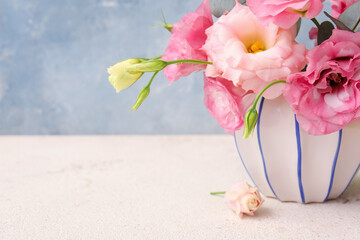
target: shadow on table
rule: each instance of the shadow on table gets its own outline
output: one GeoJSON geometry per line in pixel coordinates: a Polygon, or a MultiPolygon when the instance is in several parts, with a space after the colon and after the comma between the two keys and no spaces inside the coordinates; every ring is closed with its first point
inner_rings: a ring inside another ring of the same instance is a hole
{"type": "Polygon", "coordinates": [[[347,189],[344,193],[340,198],[339,201],[343,202],[344,203],[351,201],[360,201],[360,172],[358,172],[347,189]]]}
{"type": "Polygon", "coordinates": [[[263,206],[258,209],[253,217],[258,218],[262,218],[267,217],[272,215],[272,211],[271,209],[264,206],[263,206]]]}

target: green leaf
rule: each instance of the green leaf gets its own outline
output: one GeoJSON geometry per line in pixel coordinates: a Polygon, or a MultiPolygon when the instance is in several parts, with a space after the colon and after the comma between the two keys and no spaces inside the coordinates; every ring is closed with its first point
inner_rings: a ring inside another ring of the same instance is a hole
{"type": "MultiPolygon", "coordinates": [[[[352,29],[358,21],[360,17],[360,1],[358,1],[350,6],[339,16],[339,20],[343,22],[347,26],[352,29]]],[[[359,32],[360,30],[360,24],[358,24],[356,28],[355,27],[354,32],[359,32]]]]}
{"type": "Polygon", "coordinates": [[[317,43],[319,45],[323,42],[331,37],[334,27],[332,23],[328,21],[326,21],[321,23],[318,30],[317,43]]]}
{"type": "Polygon", "coordinates": [[[296,24],[297,26],[297,31],[296,35],[298,35],[299,32],[301,27],[301,19],[300,17],[296,24]]]}
{"type": "MultiPolygon", "coordinates": [[[[210,4],[211,11],[214,16],[220,18],[218,17],[222,16],[225,11],[231,11],[232,9],[235,5],[235,0],[209,0],[210,4]]],[[[247,1],[245,0],[239,0],[239,3],[243,4],[247,1]]]]}
{"type": "Polygon", "coordinates": [[[332,20],[335,24],[340,30],[344,30],[351,31],[351,29],[341,21],[333,17],[329,14],[326,12],[324,12],[325,15],[332,20]]]}

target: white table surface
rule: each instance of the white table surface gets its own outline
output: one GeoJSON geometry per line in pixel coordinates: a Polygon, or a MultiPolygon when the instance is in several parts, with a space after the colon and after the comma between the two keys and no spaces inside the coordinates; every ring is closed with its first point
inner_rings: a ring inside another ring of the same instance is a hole
{"type": "Polygon", "coordinates": [[[267,199],[261,208],[256,212],[256,216],[240,218],[231,211],[220,196],[211,196],[208,192],[225,190],[237,181],[244,180],[249,181],[238,157],[232,136],[224,135],[187,135],[183,136],[0,136],[0,239],[138,239],[317,239],[360,239],[360,178],[357,176],[341,199],[319,204],[282,203],[273,199],[267,199]]]}

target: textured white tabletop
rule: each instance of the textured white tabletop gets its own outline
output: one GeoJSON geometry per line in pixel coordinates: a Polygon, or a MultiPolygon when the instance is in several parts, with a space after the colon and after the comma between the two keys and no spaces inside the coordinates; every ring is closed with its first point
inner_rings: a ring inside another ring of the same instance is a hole
{"type": "Polygon", "coordinates": [[[224,135],[204,135],[200,136],[29,136],[0,136],[0,240],[15,239],[157,239],[342,239],[360,239],[360,180],[358,175],[341,199],[320,204],[282,203],[273,199],[267,199],[262,207],[256,212],[256,216],[240,218],[231,211],[220,196],[210,196],[208,192],[225,190],[240,179],[249,181],[238,157],[232,136],[224,135]]]}

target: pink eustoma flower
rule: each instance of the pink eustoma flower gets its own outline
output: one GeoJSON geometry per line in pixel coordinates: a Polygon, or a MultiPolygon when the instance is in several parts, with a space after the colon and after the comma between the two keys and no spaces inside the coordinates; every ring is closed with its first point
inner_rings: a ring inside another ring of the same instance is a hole
{"type": "Polygon", "coordinates": [[[316,27],[312,27],[309,32],[309,39],[314,40],[315,40],[315,45],[317,45],[317,44],[318,28],[316,27]]]}
{"type": "Polygon", "coordinates": [[[332,16],[335,18],[338,18],[348,7],[357,2],[360,1],[360,0],[331,0],[329,1],[333,4],[331,8],[332,12],[332,16]]]}
{"type": "MultiPolygon", "coordinates": [[[[251,91],[258,93],[271,82],[279,80],[285,80],[289,74],[300,71],[306,64],[305,53],[306,55],[306,49],[304,44],[299,44],[295,42],[296,30],[296,26],[288,30],[282,29],[271,23],[267,26],[262,24],[249,8],[238,3],[227,15],[220,17],[216,23],[205,31],[208,37],[203,48],[208,55],[208,61],[213,62],[213,65],[208,65],[206,71],[206,75],[210,77],[220,77],[232,81],[235,86],[240,86],[246,91],[251,91]]],[[[263,96],[269,99],[279,96],[284,84],[277,84],[267,90],[263,96]]]]}
{"type": "Polygon", "coordinates": [[[216,78],[212,78],[204,76],[204,90],[205,94],[204,99],[204,103],[212,117],[216,119],[221,127],[226,131],[224,132],[229,132],[233,135],[235,130],[238,130],[242,128],[244,124],[244,117],[246,112],[251,105],[255,97],[253,93],[246,92],[240,87],[236,87],[229,81],[220,77],[216,78]]]}
{"type": "Polygon", "coordinates": [[[335,29],[331,37],[318,46],[310,50],[307,56],[309,63],[306,72],[297,73],[289,76],[283,93],[286,100],[290,103],[293,110],[296,114],[298,122],[304,130],[313,135],[319,135],[328,134],[339,130],[349,123],[360,118],[360,32],[356,33],[335,29]]]}
{"type": "Polygon", "coordinates": [[[253,12],[259,19],[265,23],[273,22],[275,24],[283,28],[287,29],[293,26],[297,22],[300,17],[304,17],[310,19],[316,17],[321,11],[323,7],[322,2],[325,0],[247,0],[247,4],[253,12]]]}
{"type": "MultiPolygon", "coordinates": [[[[206,38],[205,30],[213,24],[212,17],[208,0],[204,0],[200,6],[195,10],[197,11],[187,13],[184,17],[172,26],[171,35],[169,40],[169,44],[162,57],[162,60],[168,61],[182,59],[191,59],[205,61],[207,60],[207,54],[201,49],[200,49],[205,42],[206,38]]],[[[186,76],[195,71],[201,70],[206,68],[206,65],[196,64],[185,63],[181,64],[174,64],[167,66],[164,70],[164,75],[172,82],[177,80],[181,77],[186,76]]]]}

